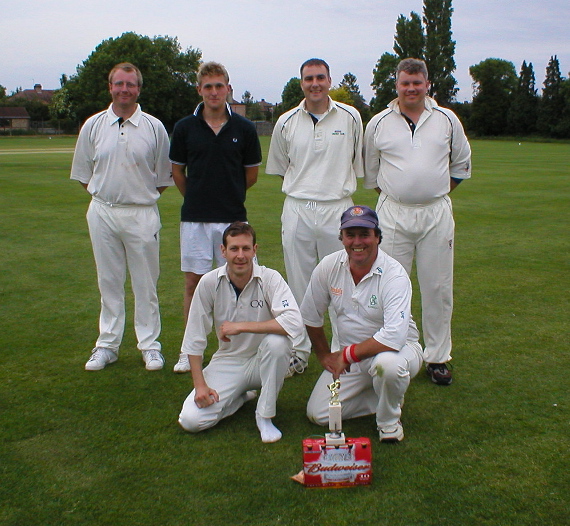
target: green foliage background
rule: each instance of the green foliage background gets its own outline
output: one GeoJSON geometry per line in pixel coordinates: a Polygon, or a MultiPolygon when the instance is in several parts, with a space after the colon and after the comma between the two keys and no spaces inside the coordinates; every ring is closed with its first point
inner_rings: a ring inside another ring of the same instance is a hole
{"type": "MultiPolygon", "coordinates": [[[[2,273],[0,277],[0,349],[0,522],[3,526],[70,525],[321,525],[388,524],[399,525],[559,525],[568,523],[570,476],[568,469],[570,406],[567,374],[570,369],[568,284],[570,211],[568,195],[570,145],[485,141],[473,141],[473,177],[452,193],[457,223],[454,334],[454,384],[445,388],[434,386],[423,372],[412,381],[403,415],[406,439],[398,445],[378,444],[372,417],[346,422],[347,436],[368,436],[373,440],[374,480],[370,487],[336,490],[305,489],[288,478],[302,468],[301,439],[325,432],[305,419],[305,404],[320,370],[313,358],[306,374],[285,381],[275,422],[285,435],[277,444],[263,444],[259,439],[251,403],[210,431],[195,435],[186,434],[176,425],[177,414],[192,385],[189,376],[172,374],[182,337],[182,276],[179,270],[178,223],[181,197],[171,188],[160,199],[162,219],[160,295],[166,368],[158,372],[145,371],[129,321],[119,361],[100,372],[88,373],[83,369],[96,335],[99,296],[85,219],[88,197],[80,185],[68,179],[74,138],[0,138],[2,273]]],[[[258,231],[261,263],[283,271],[280,237],[281,181],[262,172],[248,196],[249,219],[258,231]]],[[[374,206],[375,193],[358,189],[355,202],[374,206]]],[[[418,318],[419,298],[414,296],[414,309],[418,318]]],[[[269,139],[262,138],[265,158],[269,139]]]]}
{"type": "Polygon", "coordinates": [[[108,88],[108,74],[118,62],[131,62],[139,68],[143,76],[143,85],[139,99],[142,108],[162,121],[166,128],[170,131],[179,119],[193,112],[200,99],[195,88],[197,71],[201,58],[201,51],[192,49],[182,50],[177,38],[159,36],[152,38],[129,32],[115,38],[110,38],[100,43],[86,60],[77,67],[77,73],[68,80],[64,87],[70,106],[71,111],[81,123],[88,117],[108,106],[111,100],[108,88]]]}

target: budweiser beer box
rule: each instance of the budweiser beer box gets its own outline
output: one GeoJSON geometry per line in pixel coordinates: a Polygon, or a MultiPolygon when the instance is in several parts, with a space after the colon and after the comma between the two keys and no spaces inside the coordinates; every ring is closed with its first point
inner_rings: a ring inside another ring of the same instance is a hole
{"type": "Polygon", "coordinates": [[[346,438],[345,444],[337,445],[327,445],[324,438],[303,439],[304,485],[308,487],[346,487],[360,485],[369,485],[372,480],[372,452],[369,438],[346,438]]]}

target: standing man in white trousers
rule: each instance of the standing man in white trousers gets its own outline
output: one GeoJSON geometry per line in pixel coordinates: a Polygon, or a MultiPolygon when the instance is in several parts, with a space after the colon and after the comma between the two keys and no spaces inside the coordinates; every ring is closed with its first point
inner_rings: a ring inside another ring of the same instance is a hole
{"type": "MultiPolygon", "coordinates": [[[[314,58],[304,62],[300,67],[301,85],[305,98],[298,106],[280,116],[273,131],[265,173],[282,176],[283,181],[282,190],[286,195],[281,218],[282,224],[282,241],[287,279],[298,303],[302,301],[313,270],[323,257],[342,248],[338,235],[338,217],[353,203],[351,197],[357,187],[357,178],[363,176],[362,153],[363,126],[359,112],[352,106],[334,101],[328,95],[332,84],[329,65],[323,60],[314,58]]],[[[310,353],[310,339],[306,336],[295,348],[288,376],[304,372],[310,353]]]]}
{"type": "Polygon", "coordinates": [[[376,208],[383,237],[381,249],[400,262],[409,274],[415,257],[422,307],[422,326],[425,349],[426,372],[437,385],[449,385],[452,381],[452,374],[446,363],[451,360],[451,323],[453,307],[453,289],[454,223],[451,201],[448,195],[459,183],[471,176],[471,149],[460,121],[451,110],[438,106],[435,100],[427,96],[430,85],[426,64],[419,59],[405,59],[398,64],[396,82],[397,98],[389,104],[388,108],[371,119],[366,128],[364,145],[365,178],[364,187],[374,189],[380,194],[376,208]]]}
{"type": "Polygon", "coordinates": [[[80,182],[93,198],[86,215],[96,264],[101,303],[99,326],[100,333],[90,358],[84,368],[89,371],[100,370],[117,360],[125,325],[125,296],[124,285],[128,266],[135,300],[134,323],[138,346],[147,370],[162,370],[164,361],[158,339],[161,329],[157,284],[159,273],[159,234],[161,227],[157,201],[163,191],[174,183],[171,177],[168,154],[169,142],[166,130],[159,120],[142,111],[137,101],[143,83],[140,71],[133,64],[121,63],[114,67],[109,74],[109,86],[112,102],[108,109],[92,116],[83,125],[78,138],[70,178],[80,182]]]}

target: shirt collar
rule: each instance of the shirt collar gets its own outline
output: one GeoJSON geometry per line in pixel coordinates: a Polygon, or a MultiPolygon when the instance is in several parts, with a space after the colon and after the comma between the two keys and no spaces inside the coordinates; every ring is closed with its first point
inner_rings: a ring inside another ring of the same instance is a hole
{"type": "MultiPolygon", "coordinates": [[[[365,277],[373,274],[382,275],[386,260],[386,255],[379,246],[377,256],[370,270],[365,277]]],[[[349,263],[348,253],[343,248],[343,253],[341,259],[341,264],[346,268],[347,272],[350,272],[349,263]]]]}
{"type": "MultiPolygon", "coordinates": [[[[428,113],[432,113],[434,108],[438,107],[437,103],[434,98],[429,97],[425,97],[425,109],[428,113]]],[[[402,113],[397,98],[388,103],[388,107],[394,111],[400,114],[402,113]]]]}
{"type": "MultiPolygon", "coordinates": [[[[200,102],[196,108],[193,114],[194,116],[198,116],[202,118],[202,116],[204,104],[203,102],[200,102]]],[[[231,118],[233,112],[230,105],[227,101],[226,103],[226,109],[228,113],[228,114],[231,118]]]]}
{"type": "MultiPolygon", "coordinates": [[[[228,267],[227,263],[221,267],[217,268],[218,272],[217,276],[218,278],[218,283],[223,277],[228,281],[230,281],[228,273],[228,267]]],[[[255,279],[261,279],[261,266],[254,261],[253,264],[253,269],[252,276],[248,283],[248,284],[255,279]]]]}
{"type": "MultiPolygon", "coordinates": [[[[142,115],[142,111],[140,106],[137,102],[136,110],[129,118],[124,120],[124,122],[130,121],[134,126],[138,126],[142,115]]],[[[115,114],[112,107],[112,102],[107,110],[107,114],[109,119],[109,124],[112,125],[118,121],[120,117],[115,114]]]]}
{"type": "MultiPolygon", "coordinates": [[[[327,109],[323,115],[324,115],[332,111],[337,109],[336,103],[329,95],[328,100],[328,105],[327,109]]],[[[303,99],[299,105],[300,108],[304,111],[308,113],[312,113],[306,109],[306,99],[303,99]]]]}

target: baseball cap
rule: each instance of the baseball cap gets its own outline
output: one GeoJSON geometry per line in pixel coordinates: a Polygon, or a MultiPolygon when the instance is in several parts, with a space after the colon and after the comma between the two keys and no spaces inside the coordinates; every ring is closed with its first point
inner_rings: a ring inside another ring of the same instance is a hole
{"type": "Polygon", "coordinates": [[[341,217],[341,223],[340,230],[353,227],[371,228],[373,229],[378,227],[378,217],[374,210],[364,205],[355,205],[346,210],[341,217]]]}

